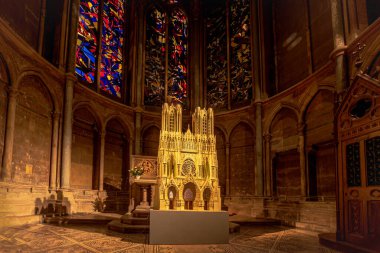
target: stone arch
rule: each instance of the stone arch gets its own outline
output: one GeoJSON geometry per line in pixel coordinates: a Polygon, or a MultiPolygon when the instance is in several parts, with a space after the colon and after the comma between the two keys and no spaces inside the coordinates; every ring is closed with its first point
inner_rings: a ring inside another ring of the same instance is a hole
{"type": "Polygon", "coordinates": [[[298,129],[299,115],[292,109],[287,107],[283,107],[275,114],[269,131],[271,135],[271,143],[270,141],[271,150],[270,157],[273,157],[272,162],[272,169],[271,173],[272,177],[272,191],[274,195],[299,196],[301,188],[300,189],[301,179],[300,154],[297,148],[299,142],[298,129]]]}
{"type": "Polygon", "coordinates": [[[252,127],[248,123],[244,122],[239,122],[232,130],[229,139],[230,137],[230,194],[235,196],[254,195],[254,172],[253,168],[254,162],[254,133],[252,127]]]}
{"type": "Polygon", "coordinates": [[[227,166],[226,162],[227,162],[226,158],[226,154],[227,136],[224,130],[218,127],[215,127],[214,132],[214,133],[216,137],[216,145],[218,164],[218,174],[219,184],[221,188],[221,195],[225,196],[226,194],[226,186],[227,166]]]}
{"type": "Polygon", "coordinates": [[[112,115],[108,117],[107,117],[104,123],[105,127],[111,121],[115,120],[118,121],[124,130],[124,135],[125,133],[128,139],[133,140],[133,136],[130,134],[133,133],[133,129],[129,123],[124,120],[124,119],[119,116],[121,115],[112,115]]]}
{"type": "MultiPolygon", "coordinates": [[[[105,141],[104,152],[104,172],[103,189],[108,192],[117,191],[125,191],[129,189],[129,182],[128,178],[130,145],[129,138],[129,134],[128,129],[118,117],[112,117],[106,121],[104,141],[105,141]]],[[[111,203],[108,203],[109,208],[111,203]]]]}
{"type": "Polygon", "coordinates": [[[18,76],[18,74],[16,72],[18,71],[17,66],[16,64],[15,66],[15,62],[17,62],[14,58],[6,54],[1,54],[0,52],[0,57],[1,65],[5,67],[8,79],[8,82],[9,86],[15,86],[16,82],[17,84],[17,80],[16,76],[18,76]]]}
{"type": "Polygon", "coordinates": [[[142,142],[142,150],[144,155],[152,156],[156,156],[158,155],[158,151],[160,134],[160,128],[155,124],[150,124],[146,126],[145,126],[141,132],[142,142]]]}
{"type": "Polygon", "coordinates": [[[178,204],[177,203],[180,198],[179,193],[180,195],[180,192],[178,188],[175,184],[169,184],[165,193],[167,198],[168,198],[169,202],[169,209],[177,209],[178,204]]]}
{"type": "Polygon", "coordinates": [[[314,95],[307,105],[303,114],[303,118],[305,123],[305,139],[306,165],[308,178],[308,197],[317,198],[317,196],[335,196],[335,171],[336,167],[335,159],[336,159],[334,143],[334,121],[335,99],[335,93],[329,89],[319,89],[314,95]]]}
{"type": "Polygon", "coordinates": [[[319,85],[318,87],[314,87],[311,91],[307,93],[302,102],[300,108],[300,122],[305,122],[305,117],[306,111],[310,104],[317,94],[321,91],[330,91],[331,93],[335,93],[335,87],[328,85],[319,85]]]}
{"type": "Polygon", "coordinates": [[[72,188],[83,189],[98,189],[99,185],[99,174],[100,140],[102,127],[99,118],[89,105],[82,104],[74,107],[73,114],[73,123],[72,132],[73,136],[72,141],[72,150],[71,173],[70,184],[72,188]]]}
{"type": "Polygon", "coordinates": [[[8,98],[7,89],[10,85],[9,78],[10,80],[9,74],[8,67],[2,55],[0,53],[0,166],[2,163],[3,156],[5,137],[6,118],[7,112],[7,108],[8,98]]]}
{"type": "Polygon", "coordinates": [[[213,196],[211,188],[208,186],[204,188],[202,192],[202,198],[204,202],[204,208],[205,210],[209,210],[210,209],[210,205],[212,201],[212,194],[213,196]]]}
{"type": "Polygon", "coordinates": [[[18,92],[15,118],[14,141],[12,159],[12,173],[14,176],[13,180],[16,182],[48,186],[50,173],[52,138],[53,131],[52,112],[54,112],[54,101],[48,88],[40,77],[35,75],[27,75],[24,73],[18,80],[18,92]]]}
{"type": "Polygon", "coordinates": [[[19,91],[23,88],[21,84],[23,84],[25,79],[28,78],[33,78],[38,79],[42,86],[44,91],[44,94],[47,96],[55,111],[58,112],[60,107],[56,98],[57,96],[54,91],[50,86],[51,85],[46,85],[48,82],[48,80],[43,73],[33,70],[24,69],[23,71],[17,78],[15,85],[13,85],[14,88],[19,91]]]}
{"type": "Polygon", "coordinates": [[[197,209],[197,207],[201,205],[202,200],[200,187],[195,183],[197,182],[190,181],[186,181],[188,182],[184,182],[183,188],[181,193],[183,201],[184,201],[185,205],[185,209],[194,210],[192,209],[197,209]],[[188,191],[187,192],[188,188],[191,192],[192,194],[192,196],[186,196],[187,193],[191,193],[188,191]],[[188,203],[191,202],[193,203],[188,203]]]}
{"type": "Polygon", "coordinates": [[[300,122],[300,112],[297,106],[293,104],[289,103],[281,103],[275,107],[270,114],[270,115],[268,118],[267,124],[265,124],[264,131],[264,133],[268,133],[272,132],[270,130],[272,126],[273,122],[273,121],[277,115],[282,109],[286,108],[293,111],[297,117],[297,122],[300,122]]]}
{"type": "Polygon", "coordinates": [[[105,125],[102,119],[97,112],[97,111],[91,103],[87,101],[84,101],[76,103],[73,106],[73,114],[75,117],[75,113],[79,110],[87,110],[91,116],[95,120],[97,131],[98,129],[99,133],[104,130],[105,125]]]}

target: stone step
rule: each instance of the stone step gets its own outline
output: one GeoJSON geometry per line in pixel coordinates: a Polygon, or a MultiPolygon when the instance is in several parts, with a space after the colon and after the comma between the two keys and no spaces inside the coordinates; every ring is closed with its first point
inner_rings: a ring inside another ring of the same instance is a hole
{"type": "Polygon", "coordinates": [[[144,209],[146,208],[138,209],[136,208],[133,212],[132,210],[133,217],[141,218],[145,218],[149,217],[150,209],[144,209]]]}
{"type": "Polygon", "coordinates": [[[260,218],[247,216],[239,215],[234,215],[229,217],[229,222],[232,222],[241,225],[249,226],[262,225],[281,225],[281,220],[274,219],[268,218],[260,218]]]}
{"type": "Polygon", "coordinates": [[[61,225],[66,224],[87,224],[102,225],[107,224],[115,218],[111,217],[96,215],[87,214],[85,215],[74,215],[64,216],[56,217],[58,216],[52,217],[45,217],[43,221],[44,223],[53,224],[57,224],[61,225]]]}
{"type": "Polygon", "coordinates": [[[125,224],[138,225],[148,225],[149,223],[149,219],[147,218],[132,217],[131,215],[123,215],[121,218],[121,223],[125,224]]]}
{"type": "Polygon", "coordinates": [[[114,220],[110,222],[109,222],[107,226],[109,230],[110,230],[123,233],[149,233],[149,225],[134,225],[121,223],[121,220],[114,220]]]}

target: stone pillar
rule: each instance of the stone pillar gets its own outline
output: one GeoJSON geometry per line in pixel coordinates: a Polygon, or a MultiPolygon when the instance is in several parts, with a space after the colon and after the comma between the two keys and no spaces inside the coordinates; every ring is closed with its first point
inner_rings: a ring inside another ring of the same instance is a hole
{"type": "MultiPolygon", "coordinates": [[[[143,92],[145,80],[143,80],[143,68],[145,59],[144,58],[144,48],[145,42],[144,40],[145,36],[144,23],[145,25],[144,5],[145,1],[130,1],[132,2],[136,2],[136,6],[137,10],[134,16],[135,20],[137,21],[134,28],[137,32],[137,34],[135,33],[136,38],[135,42],[136,44],[135,48],[137,49],[136,63],[135,67],[136,71],[131,72],[136,74],[131,76],[135,80],[136,88],[135,92],[136,98],[134,102],[132,98],[132,104],[138,107],[142,105],[144,99],[143,96],[143,92]]],[[[132,86],[132,92],[134,91],[132,86]]],[[[136,144],[138,141],[136,138],[136,144]]],[[[133,94],[131,94],[133,99],[133,94]]]]}
{"type": "Polygon", "coordinates": [[[299,142],[298,145],[298,149],[300,157],[300,166],[301,186],[301,196],[304,197],[308,194],[306,194],[307,180],[306,164],[305,161],[306,161],[305,156],[305,135],[304,131],[305,129],[305,125],[304,123],[300,123],[298,126],[298,138],[299,142]]]}
{"type": "Polygon", "coordinates": [[[43,52],[44,38],[45,27],[46,11],[46,0],[42,0],[41,5],[40,19],[39,24],[39,31],[38,48],[38,52],[41,56],[43,52]]]}
{"type": "Polygon", "coordinates": [[[141,140],[142,142],[141,133],[141,118],[142,114],[141,111],[136,111],[135,114],[135,154],[137,155],[141,155],[142,153],[142,149],[141,140]]]}
{"type": "Polygon", "coordinates": [[[59,123],[60,115],[62,115],[58,112],[54,112],[53,115],[53,132],[52,143],[51,160],[50,169],[51,167],[50,182],[50,189],[54,189],[57,188],[57,170],[58,160],[58,148],[59,128],[59,123]]]}
{"type": "Polygon", "coordinates": [[[1,181],[12,181],[11,175],[13,150],[14,136],[15,121],[16,111],[17,99],[18,91],[14,89],[16,88],[10,87],[8,94],[7,118],[6,123],[6,130],[4,143],[3,160],[1,174],[1,181]]]}
{"type": "Polygon", "coordinates": [[[256,156],[255,177],[255,196],[263,196],[263,188],[264,184],[263,175],[263,145],[262,124],[261,114],[262,108],[262,104],[263,103],[260,102],[256,103],[256,116],[255,120],[256,124],[256,156]]]}
{"type": "Polygon", "coordinates": [[[190,42],[191,43],[190,48],[192,48],[190,57],[191,63],[191,69],[192,73],[191,78],[191,87],[193,87],[193,95],[192,95],[194,103],[192,106],[193,109],[197,107],[202,105],[203,100],[202,99],[203,95],[202,82],[200,75],[200,65],[201,61],[200,52],[202,45],[200,37],[201,36],[200,29],[200,0],[191,1],[192,5],[192,17],[191,24],[192,36],[190,42]]]}
{"type": "Polygon", "coordinates": [[[336,87],[337,93],[341,93],[345,87],[345,51],[346,47],[345,45],[344,28],[343,24],[342,3],[340,0],[331,0],[331,4],[332,26],[333,34],[334,50],[331,57],[335,58],[336,64],[336,87]]]}
{"type": "Polygon", "coordinates": [[[61,34],[60,38],[59,55],[59,69],[63,70],[64,72],[65,66],[65,55],[66,47],[65,49],[66,39],[66,34],[69,29],[68,26],[68,18],[69,14],[68,10],[69,6],[69,1],[63,1],[63,7],[61,23],[61,25],[62,23],[60,32],[61,34]]]}
{"type": "Polygon", "coordinates": [[[98,187],[99,191],[103,191],[104,173],[105,155],[105,140],[106,132],[105,130],[100,133],[100,148],[99,171],[99,185],[98,187]]]}
{"type": "Polygon", "coordinates": [[[61,187],[66,189],[70,188],[70,181],[71,159],[72,139],[72,135],[73,101],[74,85],[76,81],[75,72],[75,64],[76,60],[75,55],[76,50],[78,18],[79,10],[79,0],[72,0],[70,8],[70,13],[71,13],[69,26],[68,43],[67,41],[68,51],[66,65],[67,65],[66,74],[66,79],[65,96],[63,118],[62,150],[61,182],[60,183],[61,187]]]}
{"type": "MultiPolygon", "coordinates": [[[[332,60],[336,59],[335,60],[336,66],[335,64],[336,91],[337,95],[335,107],[335,111],[337,109],[342,99],[342,93],[346,85],[346,80],[345,51],[346,47],[345,42],[344,27],[343,23],[342,2],[341,0],[331,0],[332,29],[333,33],[334,49],[333,53],[331,55],[332,60]]],[[[342,202],[340,195],[341,187],[339,183],[339,179],[336,173],[336,212],[337,228],[336,235],[338,240],[344,239],[344,221],[341,214],[342,202]]],[[[339,154],[336,147],[339,145],[335,145],[335,154],[339,154]]]]}
{"type": "Polygon", "coordinates": [[[61,181],[61,187],[66,189],[70,188],[70,179],[71,161],[72,139],[72,128],[73,110],[72,105],[73,107],[73,94],[74,84],[76,79],[73,74],[67,74],[66,77],[65,101],[64,107],[63,124],[62,152],[62,158],[61,181]]]}
{"type": "Polygon", "coordinates": [[[153,209],[155,205],[156,207],[157,205],[155,202],[155,189],[156,189],[155,185],[151,185],[150,187],[151,191],[151,201],[150,205],[153,209]]]}
{"type": "Polygon", "coordinates": [[[272,176],[272,167],[271,148],[271,135],[268,133],[267,132],[264,136],[265,144],[265,192],[265,196],[270,196],[274,194],[271,192],[272,176]]]}
{"type": "Polygon", "coordinates": [[[227,142],[225,146],[226,158],[226,196],[229,196],[230,194],[230,144],[228,143],[227,142]]]}

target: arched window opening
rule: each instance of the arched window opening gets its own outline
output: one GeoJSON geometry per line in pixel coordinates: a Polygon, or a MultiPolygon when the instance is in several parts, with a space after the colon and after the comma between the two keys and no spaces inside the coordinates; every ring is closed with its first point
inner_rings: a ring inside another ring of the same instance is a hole
{"type": "Polygon", "coordinates": [[[77,46],[76,53],[76,63],[75,72],[78,80],[91,88],[115,98],[121,99],[123,94],[123,49],[125,45],[125,7],[126,5],[125,0],[81,0],[80,2],[77,46]]]}
{"type": "Polygon", "coordinates": [[[146,20],[145,65],[144,104],[150,106],[161,106],[165,101],[183,105],[186,109],[188,106],[188,37],[188,22],[186,14],[182,10],[178,8],[171,9],[170,11],[162,10],[156,6],[147,13],[146,20]]]}
{"type": "Polygon", "coordinates": [[[207,102],[210,107],[222,110],[244,106],[250,103],[253,97],[252,57],[251,40],[250,1],[246,0],[239,0],[221,1],[207,0],[205,6],[206,47],[207,77],[207,102]]]}

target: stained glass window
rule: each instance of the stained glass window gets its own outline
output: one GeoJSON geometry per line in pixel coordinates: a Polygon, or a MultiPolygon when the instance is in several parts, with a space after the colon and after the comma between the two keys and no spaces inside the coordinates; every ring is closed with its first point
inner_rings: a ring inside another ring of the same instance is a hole
{"type": "Polygon", "coordinates": [[[146,43],[145,47],[146,51],[145,70],[144,105],[156,105],[160,106],[164,100],[165,80],[165,66],[166,44],[166,14],[155,8],[150,12],[148,13],[147,20],[146,43]]]}
{"type": "Polygon", "coordinates": [[[214,0],[205,0],[205,7],[206,46],[207,76],[207,102],[210,107],[221,109],[225,109],[229,106],[236,107],[245,105],[250,102],[253,96],[252,91],[252,62],[250,20],[250,0],[232,0],[228,1],[214,0]]]}
{"type": "Polygon", "coordinates": [[[76,67],[75,72],[79,80],[107,93],[118,98],[121,98],[122,85],[123,81],[123,51],[125,32],[125,0],[81,0],[80,5],[76,57],[76,67]],[[100,62],[100,69],[97,68],[97,63],[98,57],[100,62]],[[101,32],[99,31],[100,23],[101,21],[101,32]],[[98,84],[97,75],[100,79],[98,84]]]}
{"type": "Polygon", "coordinates": [[[231,98],[233,104],[237,104],[248,101],[252,98],[251,50],[250,43],[250,0],[231,0],[230,9],[231,14],[230,29],[231,65],[231,98]]]}
{"type": "Polygon", "coordinates": [[[76,67],[75,71],[80,81],[84,81],[91,84],[95,82],[96,70],[96,52],[98,44],[98,20],[99,4],[98,0],[82,0],[80,3],[79,17],[77,46],[76,55],[76,67]]]}
{"type": "Polygon", "coordinates": [[[104,0],[102,23],[103,21],[102,32],[102,55],[100,75],[100,89],[120,98],[121,96],[122,79],[123,61],[122,53],[123,55],[124,35],[124,4],[123,0],[104,0]]]}
{"type": "Polygon", "coordinates": [[[175,103],[180,103],[186,107],[188,98],[188,85],[187,80],[188,76],[187,67],[188,43],[187,24],[187,17],[181,10],[175,9],[169,13],[161,11],[157,8],[153,8],[147,15],[147,22],[145,48],[145,74],[144,97],[144,104],[149,105],[160,106],[163,102],[167,101],[175,103]]]}
{"type": "Polygon", "coordinates": [[[225,5],[219,4],[218,6],[212,5],[207,9],[206,27],[207,31],[206,45],[207,49],[207,97],[208,105],[214,108],[226,108],[228,101],[227,68],[227,47],[226,24],[226,18],[225,5]]]}
{"type": "Polygon", "coordinates": [[[170,30],[169,53],[168,86],[168,98],[173,102],[178,102],[182,104],[186,103],[187,93],[187,40],[188,36],[187,31],[187,19],[183,12],[177,9],[173,11],[171,16],[170,23],[170,30]]]}

